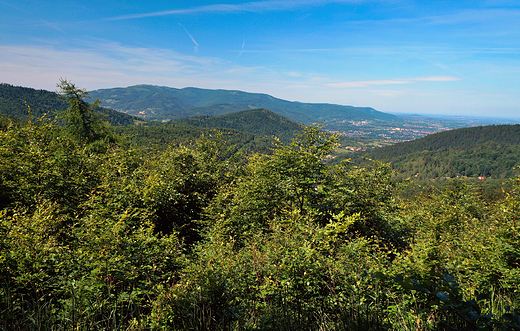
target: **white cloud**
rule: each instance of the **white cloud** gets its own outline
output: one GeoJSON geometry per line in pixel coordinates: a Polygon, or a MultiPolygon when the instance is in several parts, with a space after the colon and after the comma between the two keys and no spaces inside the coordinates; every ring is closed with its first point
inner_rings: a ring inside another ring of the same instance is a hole
{"type": "Polygon", "coordinates": [[[92,89],[144,83],[175,85],[197,85],[202,79],[205,72],[221,71],[226,63],[218,58],[187,56],[168,50],[148,48],[128,47],[115,43],[89,43],[90,48],[73,48],[64,50],[49,46],[0,46],[0,81],[11,84],[54,90],[54,86],[61,76],[75,81],[77,85],[92,89]]]}
{"type": "Polygon", "coordinates": [[[312,89],[316,88],[315,86],[311,85],[287,85],[289,86],[285,86],[285,88],[293,89],[297,89],[306,88],[304,89],[310,88],[314,88],[312,89]]]}
{"type": "Polygon", "coordinates": [[[242,47],[240,52],[237,56],[236,58],[240,57],[244,52],[245,48],[245,37],[243,40],[242,47]]]}
{"type": "Polygon", "coordinates": [[[305,76],[300,72],[292,71],[290,72],[289,72],[284,73],[288,76],[298,78],[305,76]]]}
{"type": "Polygon", "coordinates": [[[422,18],[427,24],[440,25],[463,24],[467,24],[489,22],[493,22],[498,23],[505,20],[514,22],[516,20],[520,17],[520,10],[514,9],[480,9],[476,10],[465,10],[450,14],[438,16],[433,16],[422,18]]]}
{"type": "Polygon", "coordinates": [[[66,32],[57,25],[47,21],[40,19],[38,20],[45,26],[50,27],[50,28],[60,32],[64,33],[66,32]]]}

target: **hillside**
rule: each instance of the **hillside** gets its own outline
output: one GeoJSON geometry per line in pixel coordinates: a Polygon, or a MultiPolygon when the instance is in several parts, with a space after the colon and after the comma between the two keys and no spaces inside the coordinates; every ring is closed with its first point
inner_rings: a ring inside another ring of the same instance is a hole
{"type": "Polygon", "coordinates": [[[478,148],[487,143],[492,142],[499,144],[520,145],[520,125],[492,125],[488,126],[482,126],[446,131],[426,136],[422,138],[415,140],[398,144],[385,148],[380,149],[372,152],[375,156],[387,158],[400,156],[419,151],[436,151],[448,148],[457,149],[461,150],[478,148]]]}
{"type": "Polygon", "coordinates": [[[127,136],[133,145],[144,147],[166,148],[169,144],[188,144],[192,141],[203,136],[216,135],[216,130],[223,132],[222,139],[229,145],[233,145],[247,153],[251,152],[270,153],[274,142],[269,136],[275,136],[285,143],[289,143],[294,135],[301,132],[301,125],[265,109],[256,109],[215,116],[199,116],[182,119],[163,124],[120,127],[116,128],[117,133],[127,136]]]}
{"type": "MultiPolygon", "coordinates": [[[[10,118],[22,121],[26,121],[30,118],[28,106],[31,108],[31,115],[36,118],[41,118],[45,113],[47,118],[54,119],[58,111],[63,111],[68,108],[65,99],[58,95],[57,93],[44,90],[40,90],[24,87],[14,86],[7,84],[0,84],[0,113],[10,118]]],[[[112,125],[132,125],[138,118],[110,109],[104,108],[100,108],[98,112],[105,115],[104,119],[112,125]]]]}
{"type": "Polygon", "coordinates": [[[169,123],[155,126],[144,125],[132,126],[123,126],[115,127],[114,130],[117,134],[125,136],[132,146],[160,150],[165,150],[171,145],[190,145],[195,141],[203,137],[216,137],[221,134],[220,138],[226,146],[233,146],[247,154],[252,153],[257,153],[270,154],[273,146],[273,140],[268,137],[243,131],[231,129],[219,130],[217,129],[169,123]]]}
{"type": "Polygon", "coordinates": [[[315,122],[327,123],[333,128],[342,123],[350,121],[372,120],[377,121],[398,121],[399,117],[389,114],[383,113],[367,107],[357,107],[336,105],[293,102],[276,98],[266,94],[229,90],[215,90],[195,88],[187,88],[179,89],[147,85],[138,85],[125,88],[102,89],[89,92],[92,96],[103,101],[102,106],[108,107],[134,115],[154,120],[160,120],[165,119],[165,115],[172,120],[190,116],[217,115],[243,110],[259,108],[267,109],[297,122],[308,124],[315,122]]]}
{"type": "Polygon", "coordinates": [[[190,108],[185,110],[180,110],[176,109],[163,112],[155,115],[155,120],[168,121],[173,118],[177,119],[181,119],[189,117],[202,116],[214,116],[228,114],[242,111],[250,109],[249,105],[235,104],[215,104],[210,106],[190,108]]]}
{"type": "Polygon", "coordinates": [[[513,168],[520,164],[520,125],[493,125],[459,129],[437,133],[412,141],[401,143],[378,149],[362,154],[365,157],[391,163],[400,178],[411,177],[424,180],[429,180],[439,178],[474,177],[472,178],[483,177],[496,179],[513,177],[514,173],[513,168]]]}
{"type": "Polygon", "coordinates": [[[173,122],[176,124],[189,125],[199,127],[232,129],[239,130],[262,136],[275,136],[285,142],[289,142],[293,138],[295,134],[301,131],[301,124],[297,123],[275,113],[265,109],[254,109],[252,110],[246,110],[222,115],[210,116],[199,116],[176,120],[173,122]]]}
{"type": "MultiPolygon", "coordinates": [[[[249,110],[221,116],[205,116],[186,119],[176,123],[162,124],[155,122],[149,122],[150,125],[133,125],[139,118],[106,108],[100,108],[98,112],[106,115],[105,119],[115,126],[120,126],[115,130],[120,134],[125,135],[132,144],[142,147],[148,147],[155,146],[162,149],[171,144],[186,144],[202,135],[206,136],[214,134],[213,129],[218,128],[225,129],[226,134],[223,138],[229,144],[233,144],[246,152],[258,152],[269,153],[272,146],[272,139],[265,137],[273,135],[287,143],[300,128],[299,124],[267,110],[249,110]]],[[[16,124],[20,121],[26,121],[30,118],[28,105],[31,109],[31,117],[38,118],[44,116],[53,120],[58,112],[67,109],[67,103],[64,98],[53,92],[23,87],[18,87],[6,84],[0,84],[0,127],[5,127],[11,122],[16,124]]],[[[158,98],[147,101],[152,104],[166,106],[175,103],[174,99],[165,100],[158,98]]],[[[134,100],[136,105],[143,104],[145,100],[134,100]]],[[[183,105],[179,101],[176,105],[183,105]]]]}

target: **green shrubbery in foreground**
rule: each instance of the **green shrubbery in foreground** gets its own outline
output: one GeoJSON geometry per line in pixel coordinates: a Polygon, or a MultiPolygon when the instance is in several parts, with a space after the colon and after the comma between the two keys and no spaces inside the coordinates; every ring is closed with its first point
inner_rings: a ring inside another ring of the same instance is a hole
{"type": "MultiPolygon", "coordinates": [[[[321,161],[334,147],[335,138],[320,131],[318,126],[309,126],[287,146],[276,141],[272,155],[243,156],[226,146],[220,137],[204,137],[189,146],[170,146],[167,150],[144,153],[127,146],[93,117],[90,136],[78,134],[76,123],[63,129],[43,120],[23,126],[12,126],[0,132],[0,328],[6,330],[477,330],[520,330],[520,319],[516,312],[520,302],[519,177],[511,181],[505,199],[492,202],[482,199],[474,188],[459,184],[441,192],[427,192],[409,201],[399,201],[397,194],[402,184],[394,182],[388,165],[377,163],[361,168],[346,163],[330,167],[321,161]]],[[[90,107],[69,102],[72,107],[90,107]]]]}

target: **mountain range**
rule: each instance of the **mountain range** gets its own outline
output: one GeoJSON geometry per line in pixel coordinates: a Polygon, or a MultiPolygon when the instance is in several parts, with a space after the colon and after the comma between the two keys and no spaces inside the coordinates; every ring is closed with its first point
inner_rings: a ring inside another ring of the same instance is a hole
{"type": "Polygon", "coordinates": [[[332,128],[338,124],[353,121],[371,120],[382,121],[398,121],[399,117],[394,115],[381,112],[369,107],[358,107],[321,103],[309,103],[293,102],[276,98],[266,94],[254,93],[232,90],[213,90],[189,87],[181,89],[148,85],[137,85],[124,88],[101,89],[90,92],[91,96],[102,100],[102,106],[152,120],[173,120],[193,116],[207,116],[220,115],[243,110],[260,108],[267,109],[292,120],[304,124],[310,124],[316,122],[328,124],[332,128]]]}
{"type": "MultiPolygon", "coordinates": [[[[304,124],[319,123],[325,124],[327,130],[342,132],[352,137],[369,137],[378,139],[409,140],[440,131],[468,126],[495,124],[516,123],[502,119],[435,117],[402,115],[398,116],[382,112],[369,107],[356,107],[322,103],[311,103],[293,102],[276,98],[266,94],[229,90],[213,90],[189,87],[180,89],[148,85],[138,85],[129,87],[95,90],[90,92],[90,97],[101,99],[103,108],[98,109],[112,125],[128,125],[148,119],[157,122],[164,122],[197,116],[213,116],[239,112],[244,110],[265,109],[296,122],[304,124]]],[[[54,92],[4,84],[0,84],[0,114],[19,120],[29,119],[28,105],[33,117],[40,117],[44,114],[53,119],[56,113],[67,108],[66,101],[54,92]]]]}

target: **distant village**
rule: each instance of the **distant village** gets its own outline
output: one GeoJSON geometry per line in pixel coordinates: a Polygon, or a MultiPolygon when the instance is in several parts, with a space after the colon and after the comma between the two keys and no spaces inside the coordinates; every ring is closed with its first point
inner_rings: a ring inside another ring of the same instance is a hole
{"type": "MultiPolygon", "coordinates": [[[[349,121],[349,128],[346,130],[326,130],[331,133],[336,133],[340,135],[355,138],[365,138],[380,139],[388,142],[397,143],[417,139],[430,134],[453,129],[438,123],[433,124],[426,122],[407,122],[403,123],[399,126],[387,126],[381,123],[367,120],[361,121],[349,121]]],[[[359,147],[355,147],[357,152],[358,148],[359,147]]]]}

